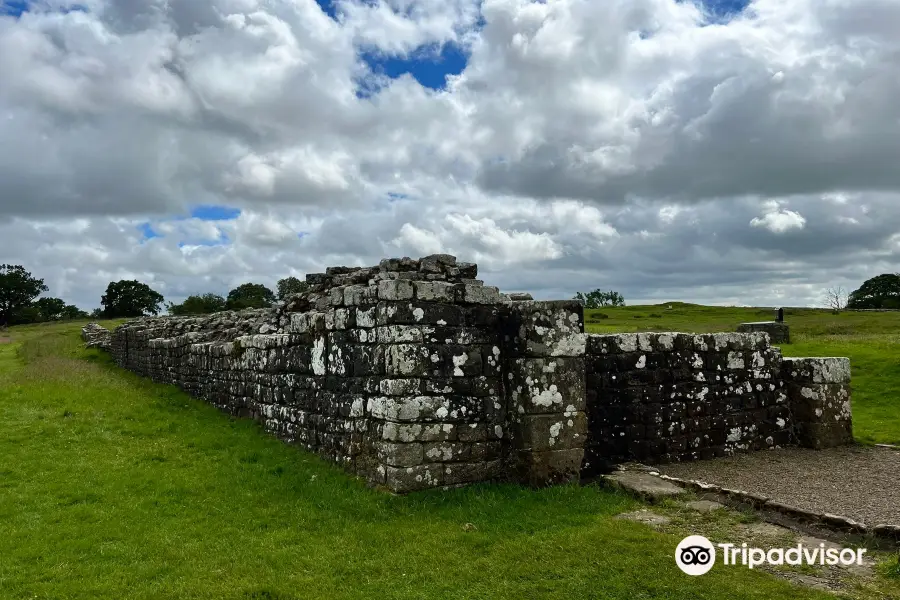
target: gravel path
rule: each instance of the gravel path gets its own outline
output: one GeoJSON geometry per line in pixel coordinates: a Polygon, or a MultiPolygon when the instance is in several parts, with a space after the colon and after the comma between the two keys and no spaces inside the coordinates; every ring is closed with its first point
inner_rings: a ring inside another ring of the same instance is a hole
{"type": "Polygon", "coordinates": [[[851,518],[869,525],[885,524],[900,525],[900,450],[883,448],[845,447],[818,451],[809,449],[791,448],[769,451],[761,451],[712,460],[658,466],[660,472],[671,476],[699,481],[767,496],[777,501],[811,511],[825,512],[851,518]]]}

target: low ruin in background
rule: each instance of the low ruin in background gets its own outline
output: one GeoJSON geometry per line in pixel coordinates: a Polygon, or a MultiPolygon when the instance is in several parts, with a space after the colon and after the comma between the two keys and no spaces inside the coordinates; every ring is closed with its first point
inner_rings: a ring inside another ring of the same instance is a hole
{"type": "Polygon", "coordinates": [[[660,333],[585,335],[582,305],[575,301],[532,301],[525,295],[506,295],[476,279],[477,266],[444,254],[418,259],[388,259],[371,268],[338,267],[306,277],[311,289],[275,308],[189,317],[141,318],[122,325],[106,336],[91,325],[86,332],[92,346],[108,347],[118,365],[155,380],[176,385],[230,413],[256,419],[279,438],[312,451],[377,485],[399,492],[493,480],[513,481],[536,486],[565,482],[607,471],[614,464],[634,460],[650,463],[704,459],[740,452],[793,445],[820,448],[852,443],[849,360],[842,358],[784,359],[765,333],[690,334],[660,333]]]}

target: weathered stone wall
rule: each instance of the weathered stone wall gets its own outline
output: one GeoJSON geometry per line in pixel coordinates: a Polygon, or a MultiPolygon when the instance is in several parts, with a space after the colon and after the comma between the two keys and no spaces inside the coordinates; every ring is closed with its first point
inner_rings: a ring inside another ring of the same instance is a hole
{"type": "Polygon", "coordinates": [[[587,406],[589,422],[585,469],[588,474],[605,470],[610,463],[629,461],[670,462],[712,458],[743,450],[753,450],[787,445],[793,441],[791,413],[781,374],[781,355],[777,348],[770,347],[766,334],[718,334],[648,333],[642,334],[590,335],[587,344],[587,406]]]}
{"type": "Polygon", "coordinates": [[[508,416],[509,467],[516,480],[533,485],[542,485],[578,479],[583,458],[587,423],[585,412],[584,363],[585,340],[582,304],[574,301],[524,301],[507,303],[502,315],[501,330],[505,360],[504,398],[508,416]]]}
{"type": "Polygon", "coordinates": [[[272,433],[315,452],[397,492],[490,479],[500,475],[504,416],[501,403],[500,352],[497,336],[500,292],[474,279],[477,267],[440,254],[418,260],[386,260],[377,268],[337,268],[306,277],[312,288],[276,309],[215,314],[207,317],[140,319],[115,329],[111,349],[119,365],[163,382],[173,383],[231,413],[257,418],[272,433]]]}
{"type": "Polygon", "coordinates": [[[792,401],[792,409],[798,445],[820,449],[853,443],[850,395],[850,364],[848,358],[785,358],[782,364],[782,377],[787,383],[787,392],[792,401]]]}
{"type": "MultiPolygon", "coordinates": [[[[582,304],[574,301],[534,301],[526,294],[504,294],[476,279],[477,267],[444,254],[418,259],[388,259],[371,268],[338,267],[306,277],[311,289],[274,308],[191,317],[143,318],[125,324],[114,330],[108,345],[119,366],[179,387],[233,414],[255,418],[277,437],[315,452],[374,483],[398,492],[500,479],[537,486],[575,480],[625,461],[663,462],[710,458],[735,452],[798,444],[819,448],[853,441],[849,399],[849,363],[844,359],[783,359],[765,333],[696,335],[677,333],[585,335],[582,304]]],[[[92,328],[84,334],[91,340],[104,337],[92,328]]]]}

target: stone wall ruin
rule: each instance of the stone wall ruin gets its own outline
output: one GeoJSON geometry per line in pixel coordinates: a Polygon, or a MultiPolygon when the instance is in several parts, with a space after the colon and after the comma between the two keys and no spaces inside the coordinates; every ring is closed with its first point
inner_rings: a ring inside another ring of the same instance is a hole
{"type": "Polygon", "coordinates": [[[117,365],[158,381],[175,385],[229,413],[258,420],[273,435],[314,452],[377,485],[399,492],[493,480],[515,481],[535,486],[574,481],[625,461],[661,462],[707,458],[736,452],[798,444],[818,448],[852,441],[847,359],[783,359],[766,334],[651,334],[585,335],[582,305],[575,301],[533,301],[527,294],[507,295],[477,279],[477,267],[445,254],[418,259],[386,259],[373,268],[338,267],[306,277],[311,289],[273,308],[188,317],[141,318],[121,325],[110,335],[109,348],[117,365]]]}

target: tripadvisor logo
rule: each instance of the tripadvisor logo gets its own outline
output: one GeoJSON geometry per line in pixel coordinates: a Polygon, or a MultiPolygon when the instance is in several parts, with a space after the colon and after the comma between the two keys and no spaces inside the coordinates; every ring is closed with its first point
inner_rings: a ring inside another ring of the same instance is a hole
{"type": "Polygon", "coordinates": [[[731,543],[722,543],[714,545],[705,537],[694,535],[686,538],[678,544],[675,554],[676,563],[683,572],[692,576],[702,575],[711,570],[716,560],[716,546],[722,550],[722,564],[727,566],[738,565],[746,566],[750,569],[766,564],[771,565],[862,565],[866,549],[834,548],[821,543],[816,547],[808,547],[801,544],[791,548],[774,548],[767,551],[760,548],[749,547],[745,542],[739,546],[731,543]]]}
{"type": "Polygon", "coordinates": [[[707,573],[713,566],[715,562],[715,549],[712,543],[706,537],[694,535],[686,538],[679,543],[676,549],[675,559],[678,566],[684,573],[693,576],[698,576],[707,573]]]}

